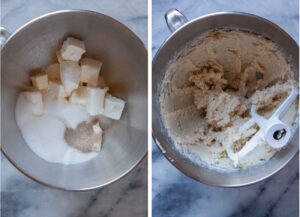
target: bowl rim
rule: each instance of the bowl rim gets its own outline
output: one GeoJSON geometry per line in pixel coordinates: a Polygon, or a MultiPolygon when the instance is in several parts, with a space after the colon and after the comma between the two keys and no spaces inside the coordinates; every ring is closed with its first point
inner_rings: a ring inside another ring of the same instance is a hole
{"type": "MultiPolygon", "coordinates": [[[[31,20],[24,24],[11,34],[7,40],[5,41],[1,50],[3,50],[8,42],[16,35],[28,26],[32,24],[41,19],[44,19],[48,17],[66,13],[78,13],[87,14],[85,13],[92,14],[98,16],[102,16],[112,21],[116,24],[121,26],[124,29],[132,36],[136,39],[136,40],[141,46],[144,51],[148,56],[148,52],[146,47],[142,40],[128,27],[124,24],[117,20],[109,16],[99,12],[89,10],[77,9],[68,9],[66,10],[59,10],[47,13],[37,17],[31,20]]],[[[66,188],[50,184],[40,180],[32,176],[28,173],[22,169],[10,158],[1,144],[1,151],[11,164],[23,174],[32,180],[44,186],[56,189],[67,191],[79,192],[84,191],[88,191],[105,187],[125,177],[131,172],[147,157],[148,153],[148,147],[145,152],[135,164],[134,164],[122,174],[115,178],[104,184],[103,184],[76,189],[72,188],[66,188]]]]}
{"type": "MultiPolygon", "coordinates": [[[[173,160],[168,156],[167,152],[165,152],[158,139],[155,132],[160,131],[159,129],[155,130],[152,126],[152,139],[165,158],[176,168],[185,175],[195,180],[204,184],[216,187],[225,188],[235,188],[249,186],[263,181],[271,177],[275,174],[280,171],[288,165],[299,153],[299,149],[287,160],[277,168],[271,172],[264,176],[256,180],[245,182],[238,184],[221,184],[211,183],[187,171],[182,168],[173,160]]],[[[257,19],[265,22],[274,27],[284,34],[287,38],[297,44],[299,50],[299,45],[286,31],[276,24],[269,20],[260,16],[253,14],[244,12],[230,11],[222,11],[220,12],[216,12],[203,15],[190,20],[181,26],[169,35],[162,44],[157,51],[152,61],[153,66],[157,60],[159,54],[168,41],[184,28],[189,25],[196,22],[201,19],[213,17],[223,15],[240,15],[257,19]]],[[[152,111],[153,107],[155,101],[157,101],[156,97],[153,97],[153,93],[157,91],[152,89],[152,111]]],[[[152,122],[154,121],[154,117],[152,114],[152,122]]],[[[299,127],[297,130],[299,134],[299,127]]]]}

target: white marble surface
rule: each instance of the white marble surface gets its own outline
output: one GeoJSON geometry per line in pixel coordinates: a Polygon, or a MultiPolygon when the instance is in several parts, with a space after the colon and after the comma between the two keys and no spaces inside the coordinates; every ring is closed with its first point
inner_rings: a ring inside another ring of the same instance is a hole
{"type": "MultiPolygon", "coordinates": [[[[153,216],[158,217],[171,217],[175,216],[194,217],[198,216],[204,217],[299,217],[299,163],[298,156],[284,169],[269,179],[257,184],[246,187],[230,189],[214,187],[202,184],[195,181],[184,175],[169,163],[163,156],[154,143],[153,145],[152,168],[153,172],[152,185],[152,196],[153,216]]],[[[182,1],[178,0],[153,0],[153,24],[152,49],[154,56],[162,43],[170,34],[164,20],[164,13],[171,8],[176,8],[185,14],[188,19],[192,19],[205,14],[220,11],[241,11],[256,14],[266,18],[276,23],[284,29],[298,42],[298,0],[292,0],[288,1],[282,0],[242,0],[238,1],[230,0],[186,0],[182,1]]]]}
{"type": "MultiPolygon", "coordinates": [[[[69,192],[48,188],[36,183],[22,174],[10,164],[2,154],[1,159],[1,194],[2,198],[1,203],[2,207],[1,212],[1,217],[116,217],[147,216],[147,158],[140,165],[130,173],[122,179],[105,188],[87,192],[69,192]]],[[[86,1],[80,0],[65,1],[59,0],[1,0],[1,25],[5,27],[12,33],[21,26],[32,19],[48,12],[65,9],[84,9],[97,11],[108,15],[120,21],[126,25],[138,35],[147,46],[147,0],[130,0],[126,1],[120,0],[103,0],[99,1],[95,0],[86,1]]]]}

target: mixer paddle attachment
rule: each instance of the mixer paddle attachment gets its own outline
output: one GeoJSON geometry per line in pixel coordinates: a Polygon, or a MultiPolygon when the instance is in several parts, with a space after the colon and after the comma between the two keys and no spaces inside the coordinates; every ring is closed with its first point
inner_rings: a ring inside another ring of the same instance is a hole
{"type": "Polygon", "coordinates": [[[260,128],[256,134],[249,140],[239,152],[234,152],[231,146],[227,148],[227,153],[230,159],[233,160],[235,165],[237,165],[238,161],[245,156],[256,147],[260,140],[264,141],[273,148],[281,148],[287,145],[289,141],[291,136],[291,132],[288,126],[280,120],[286,113],[290,107],[292,103],[296,100],[298,94],[298,90],[296,87],[292,87],[292,91],[288,97],[280,106],[275,112],[269,119],[265,119],[265,118],[256,113],[256,106],[252,105],[250,113],[251,119],[242,125],[239,129],[239,133],[241,134],[245,131],[251,127],[256,123],[260,128]]]}

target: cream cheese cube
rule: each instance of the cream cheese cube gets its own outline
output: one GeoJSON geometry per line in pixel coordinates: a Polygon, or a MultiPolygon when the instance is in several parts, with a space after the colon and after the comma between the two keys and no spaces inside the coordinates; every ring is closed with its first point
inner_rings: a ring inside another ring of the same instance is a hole
{"type": "Polygon", "coordinates": [[[91,115],[98,115],[102,113],[104,109],[104,102],[107,89],[106,89],[87,87],[87,103],[86,108],[87,112],[91,115]]]}
{"type": "Polygon", "coordinates": [[[44,75],[39,75],[31,77],[32,82],[34,89],[39,90],[43,90],[48,88],[48,75],[46,74],[42,74],[44,75]]]}
{"type": "Polygon", "coordinates": [[[97,85],[98,79],[100,71],[102,66],[102,62],[100,61],[89,58],[83,58],[81,61],[81,69],[82,71],[80,79],[81,82],[85,82],[94,86],[95,88],[97,85]]]}
{"type": "Polygon", "coordinates": [[[60,79],[60,67],[58,63],[53,64],[49,65],[45,71],[45,74],[49,75],[48,76],[48,80],[57,81],[61,80],[60,79]]]}
{"type": "Polygon", "coordinates": [[[58,54],[58,58],[60,65],[60,78],[63,85],[68,96],[70,95],[72,91],[78,88],[80,78],[81,70],[81,69],[77,62],[67,61],[63,61],[58,54]]]}
{"type": "Polygon", "coordinates": [[[104,110],[102,114],[103,115],[110,118],[117,120],[119,120],[121,117],[123,110],[125,106],[125,101],[122,100],[111,95],[107,95],[105,98],[104,106],[104,110]]]}
{"type": "Polygon", "coordinates": [[[73,92],[70,98],[70,101],[72,104],[84,106],[84,108],[87,104],[87,87],[85,86],[81,86],[73,92]]]}
{"type": "Polygon", "coordinates": [[[60,51],[61,55],[64,60],[77,61],[79,61],[83,53],[85,53],[85,47],[83,41],[76,39],[72,37],[68,37],[64,42],[60,51]]]}
{"type": "Polygon", "coordinates": [[[23,93],[26,99],[31,103],[35,105],[35,110],[34,108],[33,114],[39,116],[43,114],[43,101],[41,92],[37,91],[25,91],[23,93]]]}

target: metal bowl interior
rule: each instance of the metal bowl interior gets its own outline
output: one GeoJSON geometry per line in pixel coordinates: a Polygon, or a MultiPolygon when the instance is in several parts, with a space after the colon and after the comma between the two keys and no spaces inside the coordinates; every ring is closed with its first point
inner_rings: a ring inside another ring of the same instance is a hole
{"type": "Polygon", "coordinates": [[[211,185],[227,187],[237,187],[255,183],[273,175],[287,164],[298,152],[298,141],[299,135],[297,130],[290,144],[275,155],[272,159],[261,165],[247,169],[235,172],[222,172],[202,167],[190,161],[177,151],[173,144],[172,140],[168,135],[161,118],[160,105],[158,99],[160,89],[160,85],[165,73],[167,66],[176,54],[190,42],[202,33],[216,29],[223,28],[230,28],[246,30],[260,34],[274,41],[285,54],[293,66],[298,79],[299,71],[299,67],[298,63],[299,55],[299,48],[296,42],[282,29],[268,20],[250,14],[231,12],[221,12],[200,17],[185,24],[174,32],[166,41],[159,50],[153,60],[153,69],[152,82],[153,88],[152,93],[153,97],[152,102],[153,118],[152,116],[153,134],[154,140],[165,156],[174,166],[187,175],[203,183],[211,185]]]}
{"type": "Polygon", "coordinates": [[[69,190],[86,190],[104,186],[122,177],[135,167],[143,158],[147,152],[147,52],[142,42],[128,28],[117,21],[105,15],[89,11],[82,11],[73,10],[69,11],[60,11],[45,15],[34,20],[20,28],[16,33],[12,35],[3,48],[1,54],[2,61],[1,72],[2,77],[1,84],[2,107],[1,111],[2,119],[1,125],[2,135],[1,141],[3,152],[7,157],[19,170],[40,183],[57,188],[69,190]],[[55,56],[65,38],[70,35],[82,39],[86,46],[87,56],[102,60],[103,64],[101,72],[112,94],[125,100],[126,104],[121,120],[113,122],[112,127],[105,131],[102,151],[94,159],[80,164],[66,165],[50,163],[38,157],[25,143],[15,120],[15,105],[17,96],[23,84],[29,81],[29,70],[45,67],[49,64],[55,62],[55,56]]]}

